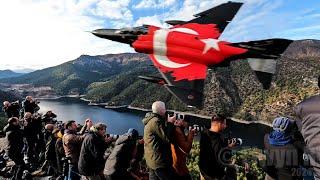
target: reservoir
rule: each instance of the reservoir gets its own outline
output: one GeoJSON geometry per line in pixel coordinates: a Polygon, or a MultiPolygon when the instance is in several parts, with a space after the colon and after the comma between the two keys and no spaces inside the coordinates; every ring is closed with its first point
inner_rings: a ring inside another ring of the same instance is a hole
{"type": "MultiPolygon", "coordinates": [[[[88,103],[80,100],[76,98],[58,98],[60,99],[48,100],[40,99],[40,111],[38,112],[44,113],[49,110],[52,110],[57,116],[57,120],[60,121],[75,120],[79,124],[83,124],[85,119],[88,118],[92,119],[94,123],[101,122],[107,124],[107,133],[112,134],[122,134],[126,132],[130,128],[136,128],[142,136],[143,128],[142,120],[145,114],[144,112],[139,113],[125,112],[119,112],[111,110],[96,106],[87,106],[88,103]]],[[[228,121],[228,131],[232,133],[232,137],[238,137],[243,139],[243,146],[250,146],[254,147],[263,148],[263,140],[264,134],[270,132],[271,128],[265,125],[259,124],[243,124],[232,121],[228,121]]]]}

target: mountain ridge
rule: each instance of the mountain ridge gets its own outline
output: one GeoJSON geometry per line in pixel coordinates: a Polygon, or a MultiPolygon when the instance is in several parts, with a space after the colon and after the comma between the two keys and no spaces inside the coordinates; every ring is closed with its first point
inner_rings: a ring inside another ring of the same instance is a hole
{"type": "Polygon", "coordinates": [[[204,94],[206,98],[204,100],[205,107],[201,110],[193,109],[187,109],[185,105],[181,103],[161,86],[155,84],[151,84],[138,79],[137,75],[152,75],[159,76],[158,71],[153,66],[147,55],[136,53],[130,53],[103,55],[94,56],[82,55],[78,58],[60,65],[33,72],[20,77],[0,80],[3,83],[13,82],[14,83],[21,82],[33,84],[36,86],[43,85],[52,86],[54,90],[59,94],[86,94],[86,98],[94,102],[106,102],[110,105],[130,105],[143,108],[149,108],[152,102],[160,99],[168,104],[168,108],[198,113],[204,115],[212,115],[219,112],[226,113],[236,118],[255,121],[259,120],[269,122],[276,116],[285,115],[294,118],[292,110],[293,106],[302,100],[317,93],[316,78],[320,73],[320,68],[318,65],[320,61],[320,41],[316,40],[306,40],[302,41],[296,41],[291,44],[278,61],[278,68],[273,80],[270,90],[263,90],[255,75],[251,70],[247,62],[242,60],[232,62],[230,68],[218,67],[208,71],[204,94]]]}
{"type": "Polygon", "coordinates": [[[5,70],[0,70],[0,79],[4,78],[8,78],[20,76],[26,73],[18,73],[8,69],[5,70]]]}

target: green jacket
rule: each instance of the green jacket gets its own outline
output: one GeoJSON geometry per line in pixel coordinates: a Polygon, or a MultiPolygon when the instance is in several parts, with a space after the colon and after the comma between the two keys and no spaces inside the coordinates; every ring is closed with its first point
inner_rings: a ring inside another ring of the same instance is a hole
{"type": "Polygon", "coordinates": [[[170,168],[172,165],[172,157],[170,145],[170,140],[175,126],[171,123],[167,123],[166,120],[159,115],[154,113],[147,113],[145,117],[142,121],[145,126],[144,131],[144,141],[145,159],[148,167],[154,170],[160,168],[170,168]]]}

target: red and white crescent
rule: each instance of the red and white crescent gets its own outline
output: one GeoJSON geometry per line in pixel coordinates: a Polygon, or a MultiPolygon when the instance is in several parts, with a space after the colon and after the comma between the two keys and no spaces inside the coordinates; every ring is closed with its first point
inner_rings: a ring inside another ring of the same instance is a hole
{"type": "Polygon", "coordinates": [[[171,29],[160,29],[156,31],[155,30],[153,44],[154,53],[154,57],[160,65],[170,68],[178,68],[185,67],[191,64],[191,63],[182,64],[171,61],[167,56],[167,43],[166,43],[168,35],[171,32],[181,32],[189,34],[198,35],[199,35],[198,32],[188,28],[175,28],[171,29]]]}

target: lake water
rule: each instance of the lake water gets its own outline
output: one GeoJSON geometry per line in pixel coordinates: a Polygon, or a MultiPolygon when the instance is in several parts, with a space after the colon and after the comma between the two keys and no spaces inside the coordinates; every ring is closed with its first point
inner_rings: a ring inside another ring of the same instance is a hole
{"type": "Polygon", "coordinates": [[[95,123],[101,122],[107,124],[107,133],[114,134],[122,134],[126,132],[130,128],[134,128],[138,130],[142,135],[143,131],[143,125],[141,121],[144,115],[135,114],[131,113],[122,113],[110,110],[95,106],[88,106],[86,102],[73,98],[59,98],[61,99],[49,100],[40,100],[40,111],[38,112],[44,113],[48,111],[48,110],[52,110],[57,116],[57,121],[63,121],[74,120],[80,124],[84,124],[85,119],[89,118],[95,123]]]}
{"type": "MultiPolygon", "coordinates": [[[[108,127],[107,129],[107,133],[114,134],[122,134],[126,132],[129,128],[136,128],[142,136],[143,130],[143,125],[141,121],[144,116],[144,113],[132,113],[118,112],[110,110],[95,106],[88,106],[87,103],[75,98],[59,98],[61,99],[49,100],[40,100],[40,112],[44,113],[49,110],[52,110],[58,117],[57,119],[60,121],[75,120],[78,124],[83,124],[85,119],[88,118],[92,119],[94,123],[101,122],[106,123],[108,127]]],[[[228,123],[228,130],[232,132],[232,137],[238,137],[243,139],[243,146],[252,146],[262,148],[263,146],[263,140],[264,134],[269,132],[271,129],[267,126],[259,124],[250,124],[250,125],[238,123],[232,121],[228,123]]]]}

